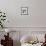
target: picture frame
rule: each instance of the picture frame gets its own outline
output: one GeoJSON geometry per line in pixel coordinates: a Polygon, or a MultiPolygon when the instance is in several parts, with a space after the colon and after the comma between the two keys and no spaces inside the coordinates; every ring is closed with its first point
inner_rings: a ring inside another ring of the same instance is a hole
{"type": "Polygon", "coordinates": [[[28,15],[28,7],[21,7],[21,15],[28,15]]]}

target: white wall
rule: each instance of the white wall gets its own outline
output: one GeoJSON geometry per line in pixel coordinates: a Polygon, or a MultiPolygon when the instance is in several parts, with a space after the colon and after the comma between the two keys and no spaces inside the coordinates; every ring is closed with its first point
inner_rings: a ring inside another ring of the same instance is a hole
{"type": "Polygon", "coordinates": [[[35,26],[46,27],[46,0],[33,0],[32,3],[32,14],[31,19],[32,17],[32,23],[31,21],[32,24],[30,25],[35,26]]]}
{"type": "MultiPolygon", "coordinates": [[[[46,27],[46,0],[0,0],[0,8],[2,11],[6,12],[7,18],[8,19],[8,22],[6,24],[7,27],[28,27],[28,28],[15,28],[17,30],[21,31],[21,30],[23,31],[24,30],[25,31],[25,30],[31,30],[31,31],[46,31],[46,28],[45,27],[46,27]],[[29,15],[26,16],[21,16],[21,8],[22,6],[26,6],[29,7],[29,15]],[[31,28],[30,28],[31,27],[31,28]]],[[[14,28],[13,28],[14,29],[14,28]]]]}
{"type": "Polygon", "coordinates": [[[8,21],[6,25],[8,27],[46,27],[46,0],[0,0],[0,9],[3,11],[5,11],[8,19],[8,21]],[[25,16],[21,16],[21,7],[23,6],[27,6],[29,9],[29,15],[26,16],[25,14],[25,16]]]}
{"type": "Polygon", "coordinates": [[[0,3],[1,8],[0,9],[3,11],[5,11],[8,19],[8,23],[5,25],[8,27],[14,27],[19,26],[23,26],[27,25],[27,26],[31,24],[32,23],[28,20],[31,20],[31,15],[30,17],[31,13],[31,5],[29,4],[33,3],[29,0],[6,0],[8,1],[4,0],[1,0],[0,3]],[[21,16],[21,7],[29,7],[29,16],[21,16]]]}

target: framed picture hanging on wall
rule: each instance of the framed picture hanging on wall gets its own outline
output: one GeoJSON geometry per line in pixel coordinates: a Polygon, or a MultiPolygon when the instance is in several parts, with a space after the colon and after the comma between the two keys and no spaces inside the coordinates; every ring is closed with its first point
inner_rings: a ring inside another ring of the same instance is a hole
{"type": "Polygon", "coordinates": [[[21,15],[28,15],[28,7],[21,7],[21,15]]]}

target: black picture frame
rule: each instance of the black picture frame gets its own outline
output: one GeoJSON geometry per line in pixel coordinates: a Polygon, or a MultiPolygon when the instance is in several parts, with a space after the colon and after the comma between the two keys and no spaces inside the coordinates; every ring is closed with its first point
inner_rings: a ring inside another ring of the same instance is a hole
{"type": "Polygon", "coordinates": [[[28,7],[21,7],[21,15],[28,15],[28,7]]]}

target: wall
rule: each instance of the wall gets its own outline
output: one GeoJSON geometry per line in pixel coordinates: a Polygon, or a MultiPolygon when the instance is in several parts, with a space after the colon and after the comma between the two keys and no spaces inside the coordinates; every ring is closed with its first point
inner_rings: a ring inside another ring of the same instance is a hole
{"type": "Polygon", "coordinates": [[[31,7],[30,6],[32,5],[30,5],[32,2],[28,0],[6,0],[8,1],[4,0],[1,0],[0,3],[0,7],[1,5],[0,9],[5,12],[6,12],[7,17],[8,21],[6,25],[6,27],[14,27],[19,26],[23,26],[27,25],[28,27],[28,24],[32,23],[29,21],[31,18],[30,14],[31,16],[31,7]],[[29,15],[30,16],[21,16],[21,7],[25,6],[23,7],[29,7],[29,12],[30,10],[29,15]],[[20,2],[21,2],[21,3],[20,4],[20,2]]]}
{"type": "Polygon", "coordinates": [[[6,12],[7,17],[8,21],[6,25],[8,27],[46,27],[46,7],[45,3],[46,5],[46,0],[6,0],[8,1],[4,0],[0,0],[0,9],[5,12],[6,12]],[[25,16],[27,15],[21,16],[21,7],[23,6],[27,6],[29,9],[28,13],[29,11],[29,15],[25,16]]]}
{"type": "Polygon", "coordinates": [[[32,18],[31,16],[32,20],[32,26],[35,26],[46,27],[46,2],[45,4],[46,0],[33,0],[32,5],[32,18]]]}
{"type": "Polygon", "coordinates": [[[8,27],[36,27],[34,26],[39,27],[46,27],[46,7],[45,3],[46,5],[46,0],[6,0],[8,1],[4,0],[0,0],[0,8],[1,10],[6,12],[7,17],[8,21],[6,25],[8,27]],[[29,9],[29,15],[25,16],[21,16],[21,7],[23,6],[27,6],[29,9]]]}

